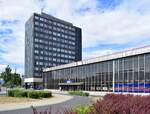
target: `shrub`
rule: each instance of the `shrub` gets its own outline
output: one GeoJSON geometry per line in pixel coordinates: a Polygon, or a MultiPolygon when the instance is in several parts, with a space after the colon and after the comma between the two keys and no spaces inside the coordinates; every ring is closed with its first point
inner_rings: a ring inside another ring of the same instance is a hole
{"type": "Polygon", "coordinates": [[[14,92],[14,97],[28,97],[28,92],[23,90],[18,90],[14,92]]]}
{"type": "Polygon", "coordinates": [[[84,92],[80,91],[69,91],[68,93],[72,95],[74,95],[85,96],[89,96],[89,93],[84,92]]]}
{"type": "Polygon", "coordinates": [[[16,89],[12,89],[8,90],[8,96],[15,97],[15,94],[21,91],[22,90],[16,89]]]}
{"type": "Polygon", "coordinates": [[[14,97],[14,90],[8,90],[8,96],[13,97],[14,97]]]}
{"type": "MultiPolygon", "coordinates": [[[[150,114],[150,96],[141,96],[125,95],[119,95],[113,94],[109,94],[103,97],[105,98],[101,99],[100,99],[95,103],[91,106],[90,107],[89,113],[88,111],[87,114],[150,114]]],[[[66,113],[64,114],[81,114],[83,113],[78,113],[75,111],[66,111],[66,113]]]]}
{"type": "Polygon", "coordinates": [[[82,106],[75,108],[75,110],[74,111],[78,114],[88,114],[90,111],[90,107],[88,106],[82,106]]]}
{"type": "Polygon", "coordinates": [[[47,98],[52,97],[52,93],[48,91],[40,91],[40,97],[43,98],[47,98]]]}
{"type": "Polygon", "coordinates": [[[40,98],[40,92],[39,91],[31,90],[28,92],[28,97],[31,98],[37,99],[40,98]]]}
{"type": "Polygon", "coordinates": [[[47,91],[40,90],[36,91],[37,90],[31,90],[17,89],[10,89],[12,90],[8,90],[8,96],[15,97],[25,97],[37,99],[40,98],[47,98],[52,96],[51,92],[47,91]]]}

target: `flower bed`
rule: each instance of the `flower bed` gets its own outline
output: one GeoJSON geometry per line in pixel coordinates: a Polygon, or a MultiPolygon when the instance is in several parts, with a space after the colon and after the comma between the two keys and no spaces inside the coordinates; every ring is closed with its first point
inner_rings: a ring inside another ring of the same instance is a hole
{"type": "MultiPolygon", "coordinates": [[[[113,94],[109,94],[103,97],[105,98],[101,99],[100,99],[95,103],[91,106],[89,108],[88,112],[84,113],[81,114],[85,114],[150,114],[150,96],[141,96],[125,95],[119,95],[113,94]]],[[[65,111],[65,113],[63,114],[80,114],[82,113],[80,112],[84,112],[85,109],[84,108],[80,108],[79,112],[78,110],[65,111]]]]}

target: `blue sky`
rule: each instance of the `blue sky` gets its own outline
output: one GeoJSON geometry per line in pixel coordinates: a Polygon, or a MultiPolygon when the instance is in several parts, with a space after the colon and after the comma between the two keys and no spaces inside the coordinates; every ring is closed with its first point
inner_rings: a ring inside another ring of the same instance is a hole
{"type": "Polygon", "coordinates": [[[91,58],[105,54],[113,53],[114,52],[124,50],[131,48],[138,47],[150,44],[150,0],[23,0],[0,0],[0,60],[0,72],[7,66],[5,65],[10,65],[13,69],[17,69],[17,73],[18,72],[22,74],[24,73],[24,45],[25,23],[30,16],[35,12],[40,13],[42,8],[44,12],[73,23],[73,24],[78,26],[82,28],[82,32],[83,42],[82,41],[83,49],[83,59],[91,58]]]}

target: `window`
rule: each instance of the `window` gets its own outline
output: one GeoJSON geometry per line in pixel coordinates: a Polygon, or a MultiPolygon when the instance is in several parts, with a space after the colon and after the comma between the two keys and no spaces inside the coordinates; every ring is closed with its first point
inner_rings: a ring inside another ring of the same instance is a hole
{"type": "Polygon", "coordinates": [[[61,59],[61,62],[64,62],[64,59],[61,59]]]}
{"type": "Polygon", "coordinates": [[[64,54],[61,54],[61,57],[64,57],[64,54]]]}
{"type": "Polygon", "coordinates": [[[56,58],[53,58],[53,61],[56,61],[56,58]]]}
{"type": "Polygon", "coordinates": [[[50,34],[52,34],[52,32],[50,31],[47,32],[50,34]]]}
{"type": "Polygon", "coordinates": [[[48,60],[48,57],[44,57],[44,60],[48,60]]]}
{"type": "Polygon", "coordinates": [[[72,28],[72,31],[75,31],[75,28],[72,28]]]}
{"type": "Polygon", "coordinates": [[[65,55],[65,58],[68,58],[68,55],[65,55]]]}
{"type": "Polygon", "coordinates": [[[35,25],[39,25],[39,22],[35,21],[35,25]]]}
{"type": "Polygon", "coordinates": [[[40,20],[43,21],[44,19],[40,17],[40,20]]]}
{"type": "Polygon", "coordinates": [[[52,34],[56,36],[56,32],[52,32],[54,33],[52,34]]]}
{"type": "Polygon", "coordinates": [[[60,62],[60,59],[57,59],[57,62],[60,62]]]}
{"type": "Polygon", "coordinates": [[[54,53],[53,52],[53,56],[56,56],[58,54],[54,53]]]}
{"type": "Polygon", "coordinates": [[[43,23],[40,23],[40,26],[43,27],[43,23]]]}
{"type": "Polygon", "coordinates": [[[43,62],[39,62],[40,65],[43,65],[43,62]]]}
{"type": "Polygon", "coordinates": [[[52,23],[52,21],[50,20],[47,21],[50,23],[52,23]]]}
{"type": "Polygon", "coordinates": [[[35,47],[38,48],[39,47],[38,44],[35,44],[35,47]]]}
{"type": "Polygon", "coordinates": [[[54,48],[53,47],[53,51],[56,51],[58,49],[54,48]]]}
{"type": "Polygon", "coordinates": [[[65,59],[65,63],[68,63],[70,61],[66,60],[65,59]]]}
{"type": "Polygon", "coordinates": [[[68,38],[67,34],[66,36],[65,34],[65,38],[68,38]]]}
{"type": "Polygon", "coordinates": [[[57,23],[57,26],[60,26],[60,23],[57,23]]]}
{"type": "Polygon", "coordinates": [[[48,26],[49,29],[52,29],[52,26],[48,26]]]}
{"type": "Polygon", "coordinates": [[[43,57],[42,56],[38,57],[41,59],[39,60],[43,60],[43,57]]]}
{"type": "Polygon", "coordinates": [[[53,27],[54,30],[56,30],[56,27],[53,27]]]}
{"type": "Polygon", "coordinates": [[[39,63],[40,62],[36,61],[36,65],[39,65],[39,63]]]}
{"type": "Polygon", "coordinates": [[[37,67],[35,67],[35,70],[38,71],[40,69],[37,67]]]}
{"type": "Polygon", "coordinates": [[[35,59],[39,59],[39,57],[37,56],[35,56],[35,59]]]}
{"type": "Polygon", "coordinates": [[[62,30],[60,31],[64,33],[64,29],[60,29],[62,30]]]}
{"type": "Polygon", "coordinates": [[[45,46],[46,51],[48,48],[48,46],[45,46]]]}
{"type": "Polygon", "coordinates": [[[63,23],[62,25],[61,23],[61,27],[64,27],[63,23]]]}
{"type": "Polygon", "coordinates": [[[44,24],[44,27],[47,28],[48,28],[48,25],[44,24]]]}
{"type": "Polygon", "coordinates": [[[57,33],[57,36],[60,36],[60,33],[57,33]]]}
{"type": "Polygon", "coordinates": [[[43,54],[43,51],[39,52],[42,54],[43,54]]]}
{"type": "Polygon", "coordinates": [[[37,16],[35,16],[35,19],[39,19],[39,17],[37,16]]]}
{"type": "Polygon", "coordinates": [[[38,39],[35,38],[35,42],[38,42],[38,39]]]}
{"type": "Polygon", "coordinates": [[[56,37],[53,37],[53,40],[56,41],[56,37]]]}
{"type": "Polygon", "coordinates": [[[39,52],[38,50],[34,50],[34,51],[37,55],[39,52]]]}

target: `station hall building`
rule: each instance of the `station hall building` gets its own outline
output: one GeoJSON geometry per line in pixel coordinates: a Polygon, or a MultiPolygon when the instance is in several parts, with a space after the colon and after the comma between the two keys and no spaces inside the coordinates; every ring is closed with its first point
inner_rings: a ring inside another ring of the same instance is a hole
{"type": "Polygon", "coordinates": [[[45,88],[53,89],[70,90],[75,90],[96,91],[118,92],[150,93],[150,46],[144,46],[146,47],[137,48],[111,54],[98,57],[86,60],[71,63],[53,67],[44,69],[43,72],[43,79],[45,88]]]}

